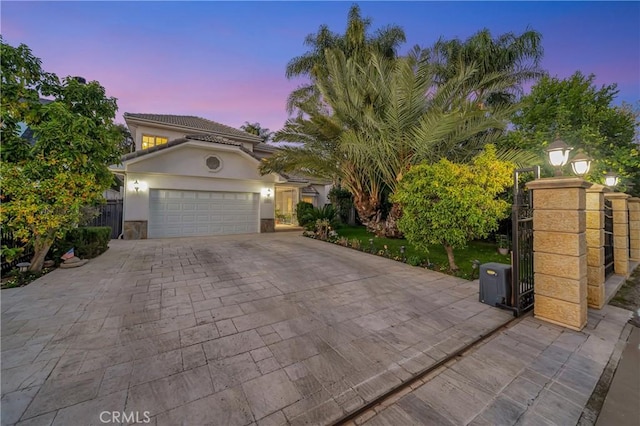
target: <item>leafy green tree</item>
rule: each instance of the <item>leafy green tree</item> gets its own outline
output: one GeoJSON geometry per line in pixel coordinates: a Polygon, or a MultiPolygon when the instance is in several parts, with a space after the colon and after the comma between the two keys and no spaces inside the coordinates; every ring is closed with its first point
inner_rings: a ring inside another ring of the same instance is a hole
{"type": "Polygon", "coordinates": [[[78,224],[82,216],[82,207],[99,202],[102,198],[102,192],[110,186],[112,177],[107,165],[119,162],[120,134],[113,123],[117,107],[115,98],[107,97],[104,88],[97,82],[86,83],[82,78],[68,77],[61,81],[54,75],[41,71],[40,62],[24,44],[16,48],[2,42],[2,62],[3,78],[7,78],[13,86],[9,93],[3,92],[3,106],[10,120],[5,124],[3,115],[2,139],[12,142],[9,150],[3,145],[0,179],[3,207],[0,216],[2,224],[12,230],[15,236],[33,245],[35,253],[30,268],[34,273],[41,270],[46,255],[54,240],[78,224]],[[17,133],[19,121],[29,126],[35,133],[35,142],[31,144],[21,142],[17,133]],[[54,100],[43,105],[38,100],[44,94],[52,96],[54,100]],[[5,76],[5,69],[13,73],[5,76]]]}
{"type": "Polygon", "coordinates": [[[246,122],[239,128],[246,132],[260,137],[264,143],[268,142],[272,140],[273,134],[268,128],[262,128],[259,122],[252,123],[246,122]]]}
{"type": "Polygon", "coordinates": [[[404,176],[392,198],[403,207],[403,214],[398,224],[408,241],[420,250],[428,251],[429,244],[442,244],[447,252],[450,270],[455,271],[459,269],[455,262],[454,249],[464,248],[469,240],[476,238],[485,238],[498,227],[498,222],[508,215],[509,203],[495,197],[512,183],[511,177],[514,167],[512,163],[499,160],[493,145],[487,145],[485,151],[468,164],[460,164],[444,159],[432,164],[425,163],[413,166],[404,176]]]}
{"type": "Polygon", "coordinates": [[[364,63],[371,51],[375,52],[386,58],[395,58],[400,44],[406,41],[405,33],[401,27],[392,25],[378,29],[374,34],[368,34],[372,23],[371,18],[362,18],[359,5],[353,5],[348,12],[347,26],[344,34],[338,34],[330,31],[327,25],[321,25],[316,33],[307,35],[303,44],[310,47],[309,51],[290,60],[286,68],[286,75],[288,79],[301,76],[306,76],[310,78],[310,83],[302,85],[290,94],[287,103],[287,108],[290,113],[296,109],[299,103],[317,99],[319,95],[314,84],[315,79],[326,75],[327,60],[325,53],[327,49],[337,49],[343,52],[347,58],[352,58],[359,63],[364,63]]]}
{"type": "Polygon", "coordinates": [[[594,75],[585,76],[578,71],[570,77],[562,80],[557,78],[545,77],[532,87],[530,94],[522,99],[521,107],[512,118],[514,128],[504,142],[505,146],[527,149],[542,157],[548,144],[558,137],[577,150],[582,149],[593,161],[589,179],[601,183],[606,171],[615,171],[621,176],[623,187],[627,183],[627,190],[640,195],[640,146],[638,142],[638,112],[628,105],[618,106],[613,105],[618,90],[615,84],[596,87],[594,75]]]}
{"type": "Polygon", "coordinates": [[[135,151],[135,142],[127,126],[123,124],[115,124],[115,127],[118,131],[120,135],[119,151],[120,155],[124,155],[135,151]]]}

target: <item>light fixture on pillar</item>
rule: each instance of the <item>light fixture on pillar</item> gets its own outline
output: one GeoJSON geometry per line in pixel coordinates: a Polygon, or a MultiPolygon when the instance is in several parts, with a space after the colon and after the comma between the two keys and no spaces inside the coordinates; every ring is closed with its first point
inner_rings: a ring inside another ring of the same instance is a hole
{"type": "Polygon", "coordinates": [[[562,176],[562,167],[568,162],[569,153],[572,149],[565,142],[558,138],[554,142],[549,145],[546,151],[548,155],[550,164],[556,168],[556,176],[562,176]]]}
{"type": "Polygon", "coordinates": [[[618,182],[618,177],[616,173],[612,172],[608,172],[605,176],[605,185],[612,188],[616,186],[618,182]]]}
{"type": "Polygon", "coordinates": [[[571,161],[571,166],[573,171],[577,176],[582,177],[586,175],[589,171],[591,163],[591,159],[583,153],[579,152],[571,161]]]}

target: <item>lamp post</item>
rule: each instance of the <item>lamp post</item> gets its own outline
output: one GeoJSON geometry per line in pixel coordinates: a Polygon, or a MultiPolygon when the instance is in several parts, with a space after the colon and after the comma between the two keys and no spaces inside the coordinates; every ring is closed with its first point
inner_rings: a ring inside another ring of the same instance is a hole
{"type": "Polygon", "coordinates": [[[562,176],[562,167],[568,162],[569,153],[572,149],[565,142],[558,138],[554,142],[549,145],[546,151],[548,155],[550,164],[556,168],[555,176],[562,176]]]}
{"type": "Polygon", "coordinates": [[[617,185],[618,181],[618,177],[616,173],[612,172],[608,172],[605,176],[605,185],[611,188],[615,187],[617,185]]]}
{"type": "Polygon", "coordinates": [[[589,171],[591,163],[591,159],[583,153],[579,152],[571,161],[571,166],[573,171],[577,176],[582,177],[586,175],[589,171]]]}

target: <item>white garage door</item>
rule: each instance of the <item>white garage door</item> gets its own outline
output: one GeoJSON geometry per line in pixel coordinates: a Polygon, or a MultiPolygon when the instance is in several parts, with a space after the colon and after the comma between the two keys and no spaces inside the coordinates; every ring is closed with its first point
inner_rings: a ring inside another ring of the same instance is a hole
{"type": "Polygon", "coordinates": [[[166,190],[150,190],[150,211],[148,231],[148,238],[219,235],[247,233],[254,233],[259,231],[258,218],[258,194],[247,193],[189,191],[166,190]]]}

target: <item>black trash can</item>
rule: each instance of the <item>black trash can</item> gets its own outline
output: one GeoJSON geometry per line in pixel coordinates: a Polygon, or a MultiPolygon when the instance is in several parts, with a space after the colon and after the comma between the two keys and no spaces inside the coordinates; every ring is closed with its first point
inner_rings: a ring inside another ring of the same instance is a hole
{"type": "Polygon", "coordinates": [[[511,306],[511,296],[512,282],[511,265],[507,264],[493,263],[487,263],[480,265],[479,279],[480,283],[479,298],[480,302],[493,306],[502,305],[511,306]]]}

